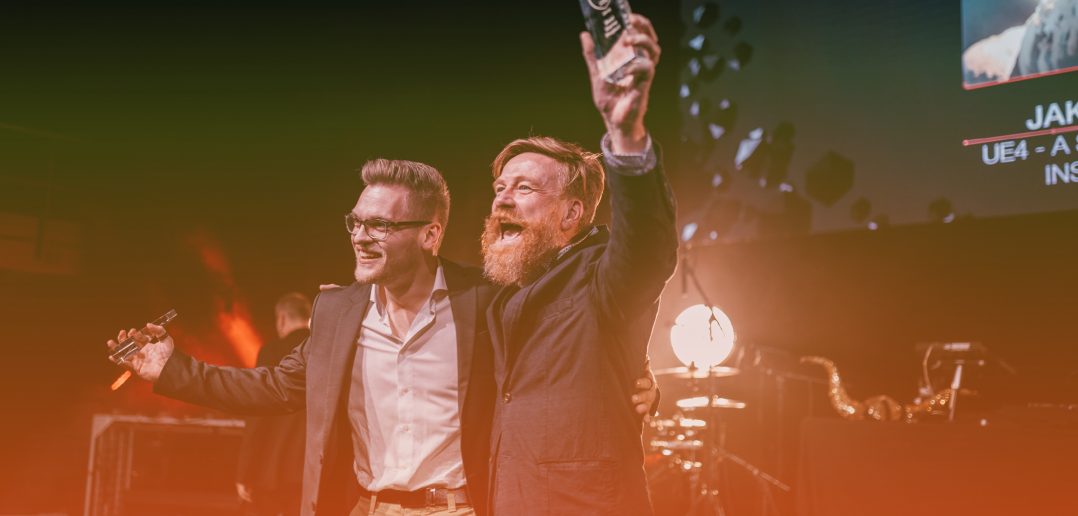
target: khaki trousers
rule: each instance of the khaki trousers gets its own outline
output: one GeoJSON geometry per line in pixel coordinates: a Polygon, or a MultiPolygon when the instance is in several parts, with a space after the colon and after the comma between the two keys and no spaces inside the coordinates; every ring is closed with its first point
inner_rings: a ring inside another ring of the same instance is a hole
{"type": "Polygon", "coordinates": [[[375,497],[361,497],[355,507],[351,512],[349,516],[474,516],[476,513],[470,505],[462,504],[457,504],[454,511],[445,506],[433,506],[421,508],[406,508],[399,505],[377,501],[375,497]]]}

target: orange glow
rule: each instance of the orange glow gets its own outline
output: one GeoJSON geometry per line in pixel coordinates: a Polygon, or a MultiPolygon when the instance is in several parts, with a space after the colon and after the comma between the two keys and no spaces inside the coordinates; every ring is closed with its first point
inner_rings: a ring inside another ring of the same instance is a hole
{"type": "Polygon", "coordinates": [[[111,384],[110,389],[111,391],[115,391],[121,387],[132,375],[131,371],[125,371],[111,384]]]}
{"type": "Polygon", "coordinates": [[[228,258],[212,236],[204,232],[198,232],[188,238],[188,242],[195,248],[204,266],[220,287],[215,299],[217,326],[228,341],[235,355],[243,366],[252,367],[256,364],[258,350],[262,347],[262,340],[253,325],[249,310],[236,284],[228,258]]]}
{"type": "Polygon", "coordinates": [[[258,351],[262,345],[261,339],[252,324],[245,308],[238,303],[234,303],[234,310],[230,312],[219,309],[217,316],[218,326],[227,338],[238,358],[245,367],[254,367],[258,351]]]}
{"type": "Polygon", "coordinates": [[[213,237],[204,232],[197,232],[189,237],[188,241],[195,247],[203,264],[210,273],[223,282],[225,286],[231,289],[235,288],[232,271],[227,257],[217,244],[213,237]]]}

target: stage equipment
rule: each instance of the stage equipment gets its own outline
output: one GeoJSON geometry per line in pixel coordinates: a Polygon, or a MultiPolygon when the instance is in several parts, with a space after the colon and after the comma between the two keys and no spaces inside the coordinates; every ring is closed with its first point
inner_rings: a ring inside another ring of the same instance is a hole
{"type": "MultiPolygon", "coordinates": [[[[769,503],[774,506],[767,483],[789,492],[788,486],[725,448],[726,425],[721,413],[746,409],[747,403],[720,397],[718,380],[739,374],[739,369],[718,365],[729,359],[737,339],[730,318],[715,306],[701,304],[690,307],[680,314],[671,330],[671,341],[675,354],[686,366],[655,371],[656,377],[686,383],[696,396],[676,401],[680,412],[672,419],[660,420],[650,426],[657,434],[649,441],[653,451],[668,459],[668,469],[686,475],[692,496],[687,514],[725,514],[722,489],[726,484],[726,463],[732,463],[744,469],[758,479],[769,503]],[[691,418],[683,417],[682,413],[692,414],[691,418]]],[[[691,269],[686,266],[682,273],[691,275],[691,269]]]]}
{"type": "Polygon", "coordinates": [[[777,506],[772,495],[773,487],[789,493],[790,486],[725,448],[726,425],[722,414],[746,409],[747,403],[722,397],[719,392],[721,380],[741,373],[739,369],[723,365],[738,351],[736,332],[729,317],[714,304],[696,274],[690,259],[698,226],[691,222],[682,228],[681,237],[683,243],[682,260],[679,269],[682,280],[682,293],[687,296],[690,283],[704,303],[689,307],[680,313],[671,329],[671,345],[675,355],[685,366],[655,371],[656,378],[685,384],[694,396],[676,401],[680,411],[673,419],[652,428],[660,430],[657,437],[651,441],[653,450],[668,458],[668,467],[655,475],[649,475],[649,482],[654,483],[658,477],[673,474],[687,477],[691,499],[687,514],[727,514],[723,498],[729,495],[727,464],[731,463],[745,470],[757,480],[766,507],[777,513],[777,506]],[[688,413],[697,424],[686,427],[681,422],[687,420],[681,413],[688,413]]]}
{"type": "Polygon", "coordinates": [[[182,515],[223,516],[236,514],[239,508],[234,487],[239,445],[242,439],[244,424],[243,420],[206,418],[188,419],[134,415],[95,414],[92,422],[83,516],[144,515],[178,516],[182,515]]]}
{"type": "Polygon", "coordinates": [[[809,356],[801,359],[803,363],[815,364],[824,368],[828,375],[828,397],[832,406],[841,417],[851,420],[896,421],[914,422],[934,416],[947,416],[953,420],[956,397],[955,393],[974,394],[972,391],[960,388],[961,366],[956,370],[956,381],[951,387],[912,403],[903,405],[890,396],[879,395],[868,398],[862,402],[851,398],[845,388],[838,370],[832,361],[823,357],[809,356]]]}
{"type": "Polygon", "coordinates": [[[738,374],[740,370],[730,367],[718,366],[714,366],[709,368],[701,369],[694,367],[679,367],[662,369],[652,372],[657,377],[667,377],[679,379],[694,379],[717,378],[731,376],[738,374]]]}
{"type": "Polygon", "coordinates": [[[678,315],[671,330],[671,342],[675,356],[687,367],[705,371],[704,377],[711,376],[708,370],[726,361],[733,351],[736,340],[736,334],[728,316],[718,307],[699,304],[688,307],[678,315]]]}
{"type": "Polygon", "coordinates": [[[691,15],[693,24],[700,29],[708,29],[719,19],[720,15],[719,7],[717,3],[712,1],[707,1],[702,3],[694,8],[691,15]]]}
{"type": "Polygon", "coordinates": [[[975,373],[992,363],[1011,375],[1017,375],[1017,371],[1007,362],[993,353],[983,344],[976,342],[936,342],[918,344],[915,349],[922,354],[922,370],[921,397],[931,399],[950,391],[951,401],[947,411],[948,420],[952,421],[955,419],[958,394],[976,394],[976,392],[962,387],[965,380],[971,373],[975,373]],[[938,393],[930,371],[942,373],[949,383],[949,388],[944,389],[938,393]]]}
{"type": "Polygon", "coordinates": [[[635,50],[631,47],[617,44],[628,26],[631,11],[627,0],[579,0],[585,21],[586,27],[594,42],[596,62],[600,75],[608,82],[616,83],[624,77],[625,67],[636,57],[635,50]]]}
{"type": "Polygon", "coordinates": [[[746,403],[739,401],[723,398],[716,396],[709,397],[703,396],[681,399],[676,402],[676,404],[680,410],[689,412],[698,410],[713,409],[745,409],[746,403]]]}
{"type": "Polygon", "coordinates": [[[654,435],[648,441],[653,452],[666,459],[666,467],[653,474],[649,481],[662,481],[664,477],[675,473],[684,476],[693,496],[685,514],[726,514],[723,491],[728,485],[726,464],[731,463],[741,467],[759,481],[766,501],[774,510],[775,504],[770,495],[770,485],[789,492],[789,486],[725,448],[726,426],[723,413],[743,410],[748,406],[745,402],[719,397],[717,380],[738,374],[738,370],[730,367],[715,366],[703,369],[691,365],[684,368],[675,368],[656,371],[656,376],[686,383],[693,393],[705,394],[675,401],[679,411],[673,418],[654,420],[649,426],[654,435]],[[688,418],[682,414],[692,414],[688,418]]]}
{"type": "Polygon", "coordinates": [[[805,174],[806,191],[811,198],[829,207],[833,205],[850,191],[854,183],[855,173],[853,161],[833,151],[829,151],[812,165],[805,174]]]}
{"type": "Polygon", "coordinates": [[[706,430],[706,421],[698,419],[684,418],[679,416],[671,419],[653,419],[647,424],[652,437],[647,441],[652,451],[670,459],[670,464],[675,467],[687,470],[696,467],[696,452],[704,447],[701,437],[706,430]]]}

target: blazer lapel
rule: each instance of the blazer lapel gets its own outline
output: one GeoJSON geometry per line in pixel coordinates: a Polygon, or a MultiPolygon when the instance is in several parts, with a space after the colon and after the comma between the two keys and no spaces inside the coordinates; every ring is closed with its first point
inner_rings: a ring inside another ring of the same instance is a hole
{"type": "Polygon", "coordinates": [[[507,326],[502,322],[506,320],[506,304],[512,294],[510,288],[502,287],[497,291],[491,304],[486,311],[487,325],[490,335],[495,361],[495,373],[499,376],[498,381],[499,386],[503,385],[508,371],[508,346],[506,335],[508,335],[507,326]]]}
{"type": "Polygon", "coordinates": [[[478,298],[474,284],[469,284],[461,269],[450,262],[442,260],[443,269],[445,276],[454,323],[457,343],[458,375],[458,397],[459,407],[462,414],[468,390],[474,356],[476,322],[479,315],[477,306],[478,298]]]}
{"type": "Polygon", "coordinates": [[[333,335],[333,350],[330,356],[330,370],[333,374],[329,379],[329,392],[339,394],[344,393],[344,380],[351,380],[351,371],[356,353],[356,340],[359,336],[359,327],[363,322],[363,317],[371,300],[371,285],[358,285],[348,296],[350,303],[341,313],[337,320],[336,331],[333,335]]]}
{"type": "Polygon", "coordinates": [[[328,405],[332,409],[327,411],[326,429],[330,427],[333,418],[341,400],[342,393],[348,390],[344,383],[351,380],[351,375],[353,368],[356,349],[356,341],[362,321],[369,304],[371,285],[356,285],[349,297],[351,302],[339,315],[332,343],[331,357],[329,367],[332,374],[328,380],[326,396],[328,405]]]}
{"type": "Polygon", "coordinates": [[[500,320],[491,321],[491,325],[497,324],[495,332],[495,326],[491,327],[492,338],[496,333],[501,341],[500,346],[502,365],[501,385],[508,389],[511,373],[523,342],[516,337],[520,333],[522,323],[526,323],[524,316],[526,306],[535,284],[522,288],[514,287],[502,287],[495,300],[501,303],[500,320]],[[519,302],[511,302],[513,298],[519,298],[519,302]]]}

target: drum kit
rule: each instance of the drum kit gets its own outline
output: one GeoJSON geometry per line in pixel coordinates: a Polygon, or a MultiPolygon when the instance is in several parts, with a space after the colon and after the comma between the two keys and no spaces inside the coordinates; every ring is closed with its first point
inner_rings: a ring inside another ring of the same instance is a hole
{"type": "Polygon", "coordinates": [[[717,366],[703,370],[691,366],[657,370],[653,372],[661,383],[676,382],[686,384],[695,396],[676,400],[677,411],[670,418],[654,418],[648,424],[648,438],[644,441],[650,451],[646,464],[654,493],[656,486],[670,485],[687,486],[688,497],[672,495],[682,503],[676,507],[666,506],[664,514],[683,514],[694,515],[711,514],[724,515],[728,512],[723,498],[728,495],[727,463],[743,468],[763,485],[768,484],[786,492],[791,491],[789,486],[725,448],[727,417],[748,407],[745,402],[718,396],[717,380],[740,374],[737,368],[717,366]]]}

